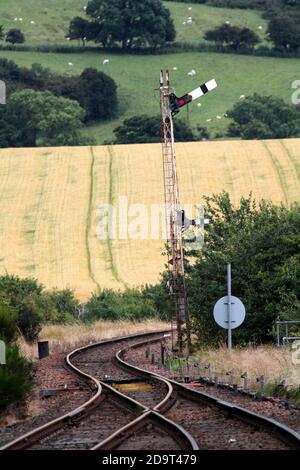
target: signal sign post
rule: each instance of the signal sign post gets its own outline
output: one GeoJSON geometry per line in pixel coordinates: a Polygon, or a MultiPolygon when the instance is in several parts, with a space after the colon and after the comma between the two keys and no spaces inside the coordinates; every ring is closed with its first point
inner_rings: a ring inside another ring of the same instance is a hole
{"type": "Polygon", "coordinates": [[[218,300],[219,301],[215,304],[213,313],[216,323],[223,328],[228,330],[228,350],[231,351],[232,347],[232,330],[240,326],[243,322],[245,318],[246,312],[244,305],[239,298],[231,295],[231,264],[227,264],[227,295],[218,300]]]}
{"type": "MultiPolygon", "coordinates": [[[[166,210],[167,246],[169,277],[168,285],[170,294],[174,297],[177,328],[177,334],[178,348],[181,355],[185,347],[189,355],[191,351],[191,341],[190,322],[185,275],[183,241],[184,227],[181,222],[177,220],[180,213],[183,221],[187,220],[181,210],[180,205],[178,180],[176,160],[173,121],[173,117],[179,112],[182,107],[195,100],[196,100],[217,87],[217,82],[213,79],[201,85],[193,91],[178,98],[171,90],[169,72],[160,72],[160,97],[162,130],[163,156],[164,187],[166,210]]],[[[196,221],[187,221],[192,225],[196,225],[196,221]]]]}

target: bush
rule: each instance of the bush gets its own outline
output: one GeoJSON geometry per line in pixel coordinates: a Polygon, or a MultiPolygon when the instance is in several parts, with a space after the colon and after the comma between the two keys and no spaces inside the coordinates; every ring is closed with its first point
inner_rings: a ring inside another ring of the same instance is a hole
{"type": "Polygon", "coordinates": [[[189,303],[195,331],[202,343],[216,343],[227,334],[215,324],[212,314],[215,302],[226,294],[226,267],[228,262],[232,262],[232,292],[244,302],[246,309],[246,319],[242,326],[234,331],[235,342],[245,343],[250,342],[257,343],[274,341],[273,328],[276,320],[299,320],[300,302],[300,258],[299,254],[300,204],[290,208],[278,207],[264,201],[256,203],[250,195],[247,199],[241,198],[239,205],[234,207],[227,192],[223,194],[205,198],[205,216],[210,219],[210,225],[206,228],[205,244],[200,253],[198,253],[196,263],[189,267],[188,285],[189,289],[189,303]]]}
{"type": "Polygon", "coordinates": [[[229,136],[238,136],[244,139],[270,139],[296,137],[300,137],[300,113],[295,107],[288,104],[281,99],[270,96],[262,96],[255,94],[239,102],[234,105],[233,109],[227,112],[228,116],[234,121],[229,127],[229,136]]]}
{"type": "Polygon", "coordinates": [[[209,41],[213,41],[217,44],[228,47],[236,52],[242,48],[249,49],[253,49],[260,41],[259,37],[253,31],[248,28],[241,28],[236,26],[232,26],[227,24],[223,24],[213,30],[207,31],[205,35],[205,39],[209,41]]]}
{"type": "Polygon", "coordinates": [[[22,400],[30,390],[32,385],[30,379],[31,363],[26,359],[21,356],[19,349],[17,345],[7,346],[6,353],[6,364],[0,366],[0,410],[3,410],[7,406],[12,403],[22,400]]]}
{"type": "MultiPolygon", "coordinates": [[[[138,116],[134,116],[124,121],[122,125],[114,129],[114,133],[116,137],[115,144],[153,143],[157,143],[162,141],[161,120],[160,116],[153,116],[142,115],[138,116]]],[[[192,141],[196,140],[196,137],[186,121],[175,119],[174,122],[174,132],[176,141],[192,141]]]]}
{"type": "Polygon", "coordinates": [[[42,285],[37,280],[29,278],[23,279],[13,275],[0,276],[0,330],[1,332],[2,326],[7,336],[12,339],[15,337],[14,328],[19,330],[26,340],[31,342],[37,339],[43,324],[50,323],[69,323],[73,321],[76,316],[79,303],[75,297],[74,292],[70,289],[54,289],[51,291],[45,291],[42,285]]]}
{"type": "Polygon", "coordinates": [[[18,29],[10,29],[7,34],[6,37],[6,42],[8,42],[12,44],[23,44],[25,41],[25,37],[23,33],[18,29]]]}
{"type": "Polygon", "coordinates": [[[16,339],[18,333],[17,324],[17,316],[15,311],[4,303],[0,303],[0,339],[3,340],[6,344],[11,343],[16,339]]]}
{"type": "Polygon", "coordinates": [[[94,294],[90,300],[85,305],[85,315],[80,318],[84,321],[108,320],[114,321],[123,320],[135,321],[136,322],[151,318],[158,318],[159,316],[158,312],[152,299],[145,297],[138,289],[128,289],[124,292],[116,291],[109,289],[105,289],[99,294],[94,294]]]}
{"type": "Polygon", "coordinates": [[[282,16],[273,18],[270,22],[268,28],[268,33],[269,39],[273,44],[275,48],[290,51],[295,51],[299,50],[300,46],[300,28],[299,23],[300,19],[300,15],[298,16],[282,16]]]}

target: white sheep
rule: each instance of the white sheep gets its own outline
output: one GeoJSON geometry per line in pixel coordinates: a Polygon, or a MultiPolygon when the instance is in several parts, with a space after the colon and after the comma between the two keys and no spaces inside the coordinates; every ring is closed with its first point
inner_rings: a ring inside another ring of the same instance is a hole
{"type": "Polygon", "coordinates": [[[105,65],[109,63],[109,59],[104,59],[103,61],[103,65],[105,65]]]}

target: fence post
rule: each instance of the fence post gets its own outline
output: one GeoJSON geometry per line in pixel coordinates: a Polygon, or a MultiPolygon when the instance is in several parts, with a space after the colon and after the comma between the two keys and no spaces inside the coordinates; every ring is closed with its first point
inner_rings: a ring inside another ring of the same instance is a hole
{"type": "Polygon", "coordinates": [[[39,341],[38,344],[38,353],[39,359],[42,359],[48,356],[49,356],[49,342],[47,341],[39,341]]]}

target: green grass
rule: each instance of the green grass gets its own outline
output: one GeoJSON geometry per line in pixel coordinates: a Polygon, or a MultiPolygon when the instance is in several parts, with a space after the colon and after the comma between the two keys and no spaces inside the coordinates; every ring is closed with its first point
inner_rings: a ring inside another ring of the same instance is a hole
{"type": "MultiPolygon", "coordinates": [[[[0,5],[1,19],[0,24],[4,25],[6,30],[16,27],[21,29],[25,33],[26,39],[26,43],[31,46],[45,44],[71,44],[65,37],[67,33],[69,24],[71,19],[76,16],[86,17],[83,7],[88,3],[88,0],[18,0],[11,1],[5,0],[0,0],[0,5]],[[23,18],[22,22],[19,21],[15,22],[13,18],[23,18]],[[30,21],[36,21],[33,26],[30,21]]],[[[264,39],[266,28],[266,21],[261,18],[260,12],[249,10],[243,10],[219,8],[215,8],[204,5],[189,4],[173,2],[165,2],[166,6],[170,11],[174,20],[177,33],[177,41],[185,41],[193,43],[198,43],[203,40],[203,35],[207,30],[220,24],[225,21],[229,21],[233,24],[240,26],[246,26],[257,32],[262,39],[264,39]],[[190,25],[182,25],[188,16],[192,16],[194,22],[190,25]],[[261,30],[257,30],[260,25],[264,28],[261,30]],[[193,7],[190,12],[187,7],[193,7]]],[[[76,45],[76,40],[72,42],[76,45]]]]}
{"type": "Polygon", "coordinates": [[[176,41],[193,43],[206,42],[203,38],[205,32],[210,29],[214,28],[227,21],[236,26],[249,28],[256,32],[265,46],[267,42],[265,39],[267,27],[267,21],[261,18],[261,12],[253,10],[245,10],[221,8],[215,8],[210,6],[204,5],[191,4],[174,2],[165,2],[166,7],[169,8],[172,15],[177,33],[176,41]],[[192,24],[183,24],[190,15],[192,18],[192,24]],[[187,9],[192,6],[192,10],[187,9]],[[258,28],[262,25],[262,29],[258,28]]]}
{"type": "MultiPolygon", "coordinates": [[[[250,95],[256,92],[261,94],[279,96],[291,104],[291,85],[294,80],[299,79],[299,59],[289,59],[258,57],[212,53],[185,53],[164,55],[144,56],[91,52],[72,54],[63,54],[2,51],[0,56],[8,58],[23,66],[29,66],[33,63],[38,63],[54,71],[65,74],[79,74],[85,67],[95,67],[111,76],[118,83],[119,107],[119,118],[106,123],[92,126],[85,131],[86,134],[94,136],[99,144],[113,137],[113,129],[125,119],[131,116],[143,113],[151,115],[158,114],[159,110],[158,82],[160,69],[178,67],[178,71],[173,71],[171,78],[175,91],[179,95],[189,91],[208,79],[214,78],[218,81],[219,89],[202,98],[200,109],[196,103],[190,105],[189,117],[192,125],[203,125],[213,132],[224,132],[229,122],[223,116],[239,99],[240,95],[250,95]],[[195,77],[187,77],[187,71],[194,69],[198,72],[195,77]],[[110,58],[110,64],[103,66],[102,64],[104,58],[110,58]],[[217,114],[222,116],[221,120],[216,119],[217,114]],[[69,61],[73,63],[73,67],[68,66],[69,61]],[[212,118],[210,122],[205,121],[212,118]]],[[[183,109],[181,116],[186,118],[187,112],[183,109]]]]}

